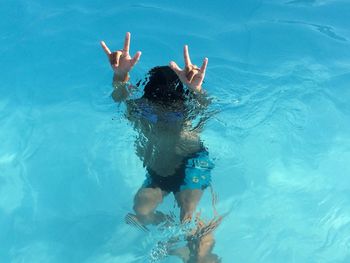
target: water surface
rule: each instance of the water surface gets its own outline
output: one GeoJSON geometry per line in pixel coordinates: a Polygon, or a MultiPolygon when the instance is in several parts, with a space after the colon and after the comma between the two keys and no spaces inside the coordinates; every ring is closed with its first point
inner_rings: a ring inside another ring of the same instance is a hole
{"type": "MultiPolygon", "coordinates": [[[[123,106],[116,105],[110,97],[112,74],[99,44],[102,39],[116,49],[121,48],[126,30],[132,33],[131,52],[143,51],[141,60],[132,73],[132,82],[141,79],[152,66],[167,64],[172,59],[182,64],[182,46],[189,44],[192,61],[199,64],[205,56],[209,58],[205,88],[214,99],[212,109],[220,112],[206,124],[202,137],[217,165],[212,173],[214,190],[219,194],[218,211],[223,214],[230,212],[216,232],[215,252],[226,262],[350,262],[350,180],[350,105],[350,63],[349,2],[339,0],[257,1],[162,1],[95,2],[89,1],[15,1],[2,2],[0,29],[1,76],[0,93],[0,262],[144,262],[157,239],[125,224],[124,215],[131,211],[134,194],[143,182],[145,172],[140,161],[134,153],[133,144],[135,133],[123,116],[123,106]]],[[[212,216],[211,198],[208,190],[199,205],[207,219],[212,216]]],[[[161,208],[177,212],[170,195],[161,208]]],[[[162,262],[181,262],[173,256],[162,262]]]]}

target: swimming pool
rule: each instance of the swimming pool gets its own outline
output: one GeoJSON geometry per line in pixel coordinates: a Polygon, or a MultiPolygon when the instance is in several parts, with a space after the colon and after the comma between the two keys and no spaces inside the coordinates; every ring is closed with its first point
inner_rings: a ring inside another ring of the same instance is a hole
{"type": "MultiPolygon", "coordinates": [[[[2,3],[0,11],[1,92],[0,103],[0,262],[147,262],[148,255],[160,237],[155,234],[146,234],[124,223],[124,216],[132,210],[133,196],[145,178],[145,172],[133,146],[135,132],[123,117],[124,107],[114,103],[110,96],[112,74],[98,41],[105,40],[112,48],[120,48],[126,30],[132,33],[131,53],[142,50],[142,58],[131,74],[133,82],[142,79],[148,70],[157,65],[166,65],[171,60],[182,62],[182,45],[189,44],[192,61],[199,65],[205,56],[209,61],[204,87],[214,99],[212,109],[220,112],[209,120],[202,134],[202,138],[215,162],[212,174],[212,184],[219,197],[217,208],[220,214],[229,213],[215,232],[214,252],[227,262],[350,262],[350,164],[350,88],[349,2],[340,0],[232,1],[131,1],[120,3],[112,1],[26,1],[16,0],[2,3]]],[[[206,219],[212,216],[210,191],[206,191],[199,205],[206,219]]],[[[170,195],[162,205],[162,209],[177,212],[170,195]]],[[[170,256],[159,262],[181,262],[177,258],[170,256]]]]}

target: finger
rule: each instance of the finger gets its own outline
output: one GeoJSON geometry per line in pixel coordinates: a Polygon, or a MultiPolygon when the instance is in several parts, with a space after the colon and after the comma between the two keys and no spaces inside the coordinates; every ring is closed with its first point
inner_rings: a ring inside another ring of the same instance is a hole
{"type": "Polygon", "coordinates": [[[129,53],[130,43],[130,34],[131,36],[130,32],[127,32],[125,36],[124,46],[123,51],[126,51],[124,52],[129,53]]]}
{"type": "Polygon", "coordinates": [[[191,62],[189,54],[188,47],[186,44],[184,47],[184,56],[185,66],[188,67],[191,65],[191,62]]]}
{"type": "Polygon", "coordinates": [[[192,71],[189,71],[186,75],[187,80],[191,83],[193,79],[193,77],[194,77],[196,72],[194,70],[190,70],[192,71]]]}
{"type": "Polygon", "coordinates": [[[208,62],[208,58],[204,58],[203,63],[200,69],[200,70],[204,75],[207,67],[208,62]]]}
{"type": "Polygon", "coordinates": [[[118,67],[120,59],[120,58],[122,54],[122,52],[118,51],[116,54],[116,58],[114,59],[116,59],[115,63],[116,63],[118,67]]]}
{"type": "Polygon", "coordinates": [[[139,60],[142,53],[139,51],[138,51],[131,60],[131,65],[134,66],[139,60]]]}
{"type": "Polygon", "coordinates": [[[109,56],[111,53],[110,49],[108,48],[104,41],[101,41],[100,43],[103,49],[107,56],[109,56]]]}
{"type": "Polygon", "coordinates": [[[191,70],[195,70],[199,71],[201,69],[196,65],[192,64],[190,67],[191,70]]]}
{"type": "Polygon", "coordinates": [[[116,67],[120,66],[119,65],[119,61],[122,54],[122,52],[120,51],[116,51],[118,52],[112,53],[111,62],[111,64],[115,66],[116,67]]]}
{"type": "Polygon", "coordinates": [[[169,64],[170,68],[178,75],[181,74],[182,71],[180,67],[173,61],[172,60],[169,64]]]}

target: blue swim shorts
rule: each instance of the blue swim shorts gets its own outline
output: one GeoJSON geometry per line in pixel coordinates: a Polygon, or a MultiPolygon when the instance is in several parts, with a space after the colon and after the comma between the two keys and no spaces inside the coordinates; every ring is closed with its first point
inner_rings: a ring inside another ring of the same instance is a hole
{"type": "Polygon", "coordinates": [[[214,167],[214,163],[209,159],[209,155],[208,150],[204,149],[184,159],[182,164],[175,172],[172,176],[164,177],[159,175],[150,169],[147,169],[146,179],[144,182],[142,187],[147,188],[154,188],[158,187],[164,191],[169,192],[174,192],[174,193],[188,189],[198,189],[203,190],[210,185],[211,181],[211,171],[214,167]]]}

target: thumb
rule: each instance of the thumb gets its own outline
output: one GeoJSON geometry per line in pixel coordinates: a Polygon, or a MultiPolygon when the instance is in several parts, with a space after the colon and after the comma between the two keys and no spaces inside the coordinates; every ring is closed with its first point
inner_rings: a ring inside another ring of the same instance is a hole
{"type": "Polygon", "coordinates": [[[169,66],[178,76],[180,75],[182,71],[180,67],[173,61],[172,60],[169,64],[169,66]]]}

